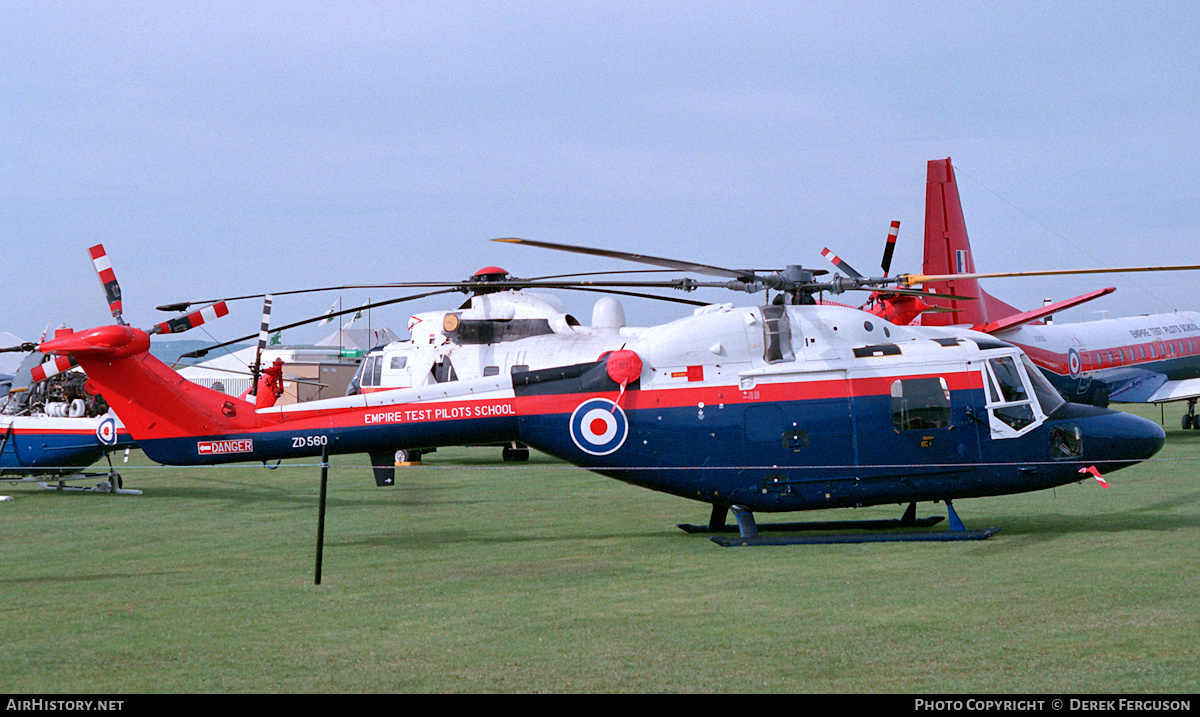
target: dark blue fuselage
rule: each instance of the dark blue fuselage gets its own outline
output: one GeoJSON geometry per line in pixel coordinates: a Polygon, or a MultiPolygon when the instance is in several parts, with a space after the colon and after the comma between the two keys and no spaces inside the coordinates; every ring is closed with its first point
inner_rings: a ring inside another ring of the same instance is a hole
{"type": "Polygon", "coordinates": [[[758,511],[792,511],[986,496],[1038,490],[1081,480],[1080,468],[1093,464],[1104,473],[1151,457],[1162,445],[1165,435],[1158,425],[1129,414],[1066,403],[1031,431],[1014,438],[992,439],[980,390],[954,392],[951,425],[897,431],[887,397],[880,396],[628,411],[629,435],[619,452],[594,457],[579,449],[564,430],[567,415],[522,416],[520,440],[543,451],[632,484],[714,504],[739,505],[758,511]],[[1062,435],[1082,436],[1064,450],[1062,435]]]}

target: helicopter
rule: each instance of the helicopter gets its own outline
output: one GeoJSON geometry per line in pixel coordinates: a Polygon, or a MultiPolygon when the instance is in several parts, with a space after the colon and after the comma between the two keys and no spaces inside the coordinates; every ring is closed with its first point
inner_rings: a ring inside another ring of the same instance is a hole
{"type": "Polygon", "coordinates": [[[122,477],[112,466],[111,453],[134,446],[131,437],[100,396],[88,392],[85,388],[86,379],[69,359],[54,359],[43,364],[35,343],[23,342],[0,349],[0,353],[25,353],[13,372],[0,377],[3,393],[0,397],[0,483],[37,483],[48,489],[135,494],[140,492],[123,488],[122,477]],[[108,470],[88,469],[103,457],[108,459],[108,470]],[[92,487],[72,486],[71,482],[102,479],[92,487]]]}
{"type": "MultiPolygon", "coordinates": [[[[721,533],[711,538],[723,546],[809,540],[761,537],[756,514],[895,504],[908,506],[897,521],[868,521],[863,532],[817,540],[985,540],[999,529],[967,530],[954,509],[953,500],[1033,491],[1079,481],[1093,472],[1110,473],[1148,459],[1162,447],[1166,435],[1156,423],[1110,409],[1068,403],[1050,386],[1018,347],[965,328],[897,325],[857,308],[818,304],[820,291],[876,290],[899,280],[816,280],[816,273],[797,265],[771,272],[740,270],[605,250],[509,238],[501,241],[618,258],[724,278],[715,284],[691,279],[613,284],[683,288],[712,285],[754,293],[776,290],[775,301],[747,306],[712,304],[696,307],[690,315],[631,334],[597,332],[578,337],[581,348],[557,365],[265,408],[191,383],[148,353],[149,333],[120,323],[76,332],[61,332],[38,349],[73,358],[85,369],[148,457],[165,465],[201,465],[368,452],[377,472],[392,470],[392,451],[402,447],[495,444],[515,441],[603,475],[712,506],[707,525],[681,526],[690,532],[721,533]],[[945,502],[950,530],[920,531],[943,518],[916,518],[917,502],[945,502]],[[900,534],[870,532],[877,527],[904,527],[900,534]],[[725,525],[731,511],[737,526],[725,525]]],[[[417,282],[404,285],[464,290],[464,282],[417,282]]],[[[548,338],[545,334],[513,339],[510,349],[548,338]]],[[[510,282],[490,289],[534,286],[538,282],[510,282]]],[[[900,293],[920,291],[896,285],[900,293]]]]}

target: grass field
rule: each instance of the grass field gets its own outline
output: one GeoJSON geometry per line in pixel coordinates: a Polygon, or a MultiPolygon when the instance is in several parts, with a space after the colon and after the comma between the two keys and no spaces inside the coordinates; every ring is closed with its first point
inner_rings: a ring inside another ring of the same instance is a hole
{"type": "MultiPolygon", "coordinates": [[[[872,544],[723,548],[674,527],[679,522],[706,523],[708,506],[635,488],[535,455],[528,465],[501,464],[496,449],[450,449],[430,456],[426,466],[402,471],[396,488],[376,489],[363,457],[334,457],[330,471],[322,584],[314,585],[319,472],[312,461],[268,471],[259,465],[185,470],[152,466],[135,453],[122,475],[145,495],[56,494],[31,486],[0,486],[15,501],[0,503],[0,657],[3,689],[16,693],[339,692],[746,692],[1032,693],[1197,692],[1200,674],[1200,432],[1179,430],[1179,405],[1166,410],[1167,446],[1152,463],[1111,474],[1107,491],[1092,479],[1052,491],[955,503],[967,527],[1000,526],[1003,532],[984,542],[872,544]]],[[[899,517],[900,507],[806,514],[798,518],[899,517]]],[[[922,505],[922,514],[944,513],[944,506],[922,505]]],[[[1134,410],[1158,421],[1158,407],[1134,410]]]]}

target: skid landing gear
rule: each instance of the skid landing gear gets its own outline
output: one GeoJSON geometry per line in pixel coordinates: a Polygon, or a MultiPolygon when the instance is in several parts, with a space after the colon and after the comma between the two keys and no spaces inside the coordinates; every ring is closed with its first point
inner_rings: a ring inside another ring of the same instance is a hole
{"type": "Polygon", "coordinates": [[[107,456],[109,468],[107,472],[81,473],[71,476],[64,476],[56,481],[38,482],[44,489],[64,492],[93,492],[128,495],[143,495],[141,490],[124,488],[122,478],[113,465],[111,454],[107,456]],[[92,478],[107,478],[92,486],[69,486],[66,481],[75,480],[84,480],[92,478]]]}
{"type": "Polygon", "coordinates": [[[81,478],[104,478],[108,480],[102,480],[93,486],[70,486],[65,480],[38,482],[42,487],[48,490],[54,490],[62,492],[92,492],[131,495],[143,495],[142,491],[137,489],[125,489],[120,476],[115,470],[107,473],[86,473],[71,477],[70,480],[77,480],[81,478]]]}
{"type": "Polygon", "coordinates": [[[737,521],[737,526],[726,525],[725,521],[729,508],[715,505],[708,526],[701,526],[680,524],[680,528],[690,533],[714,533],[737,532],[739,537],[712,536],[710,540],[724,547],[739,546],[880,542],[938,542],[988,539],[1001,529],[993,527],[980,530],[967,530],[959,518],[950,501],[946,501],[949,517],[949,529],[940,531],[920,531],[911,529],[928,527],[943,521],[943,516],[916,518],[916,503],[910,503],[902,518],[889,520],[823,521],[793,523],[757,524],[751,511],[736,505],[731,508],[737,521]],[[818,535],[760,536],[764,532],[847,531],[883,531],[902,529],[896,532],[861,532],[825,533],[818,535]]]}

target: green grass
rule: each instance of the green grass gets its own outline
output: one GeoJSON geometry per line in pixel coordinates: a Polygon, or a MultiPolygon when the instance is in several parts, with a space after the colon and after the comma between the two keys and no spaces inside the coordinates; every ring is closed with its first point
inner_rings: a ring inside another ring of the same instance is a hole
{"type": "MultiPolygon", "coordinates": [[[[270,692],[1196,692],[1200,677],[1200,431],[1180,431],[1177,406],[1167,408],[1168,445],[1154,462],[1111,475],[1107,491],[1091,479],[1053,491],[956,503],[967,527],[1001,526],[1003,531],[986,542],[721,548],[674,525],[707,521],[707,506],[635,488],[539,456],[519,467],[498,462],[498,449],[450,449],[430,456],[425,467],[403,470],[397,487],[376,489],[363,457],[335,457],[330,473],[322,585],[313,585],[320,471],[310,461],[267,470],[258,465],[185,470],[152,466],[135,453],[122,474],[145,495],[56,494],[30,486],[0,487],[16,501],[0,503],[0,656],[5,692],[270,692]]],[[[794,515],[785,518],[898,517],[900,507],[794,515]]],[[[1157,407],[1132,410],[1158,420],[1157,407]]],[[[942,513],[943,506],[922,505],[922,514],[942,513]]]]}

